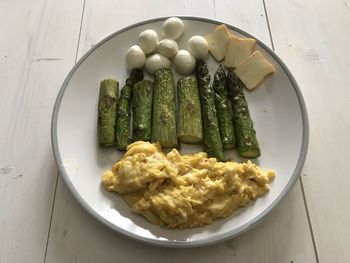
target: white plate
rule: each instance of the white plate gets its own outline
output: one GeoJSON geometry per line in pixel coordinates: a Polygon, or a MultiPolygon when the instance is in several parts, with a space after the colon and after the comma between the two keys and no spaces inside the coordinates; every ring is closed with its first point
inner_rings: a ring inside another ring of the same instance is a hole
{"type": "MultiPolygon", "coordinates": [[[[308,123],[305,105],[300,91],[291,73],[274,52],[257,39],[257,47],[276,68],[276,72],[263,82],[261,86],[253,92],[246,92],[246,97],[255,126],[262,153],[261,157],[255,161],[265,169],[273,169],[278,173],[271,185],[270,192],[250,205],[237,211],[230,217],[218,220],[208,226],[185,230],[171,230],[150,224],[142,216],[134,214],[118,194],[106,192],[101,185],[100,178],[104,170],[109,169],[122,153],[112,149],[100,149],[97,144],[97,130],[96,132],[99,84],[102,79],[109,78],[118,79],[122,87],[128,73],[125,64],[125,55],[128,47],[136,43],[138,34],[145,29],[155,29],[160,35],[162,23],[166,18],[158,18],[133,25],[114,33],[93,47],[86,55],[81,58],[68,75],[61,88],[57,98],[52,117],[52,141],[54,154],[61,174],[69,188],[82,206],[93,216],[111,229],[145,242],[157,245],[183,247],[210,244],[236,236],[251,228],[267,215],[288,192],[298,177],[306,156],[308,141],[308,123]]],[[[186,41],[194,34],[205,35],[213,30],[221,22],[200,18],[183,17],[186,31],[179,41],[180,48],[186,48],[186,41]]],[[[212,75],[219,65],[209,56],[208,65],[212,75]]],[[[227,25],[234,34],[253,37],[237,28],[227,25]]],[[[201,150],[183,146],[183,151],[190,152],[201,150]]],[[[226,152],[226,156],[238,157],[233,150],[226,152]]]]}

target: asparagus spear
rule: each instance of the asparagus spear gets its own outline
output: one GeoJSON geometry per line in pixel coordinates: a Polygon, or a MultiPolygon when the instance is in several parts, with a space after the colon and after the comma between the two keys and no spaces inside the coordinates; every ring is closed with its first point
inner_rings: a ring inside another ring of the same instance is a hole
{"type": "Polygon", "coordinates": [[[243,90],[244,85],[238,77],[234,72],[233,69],[229,69],[227,76],[227,87],[232,101],[234,126],[236,139],[236,146],[239,153],[242,157],[251,158],[255,158],[260,156],[260,150],[258,142],[256,136],[256,132],[254,128],[252,119],[251,119],[249,111],[247,102],[244,95],[243,90]]]}
{"type": "Polygon", "coordinates": [[[176,127],[175,104],[175,94],[174,79],[173,74],[171,70],[166,68],[158,69],[154,74],[154,92],[153,115],[152,138],[153,142],[159,142],[162,147],[173,147],[177,145],[176,127]]]}
{"type": "Polygon", "coordinates": [[[131,73],[124,86],[121,91],[120,98],[119,96],[118,102],[116,119],[115,142],[115,147],[120,150],[125,150],[127,146],[131,141],[131,126],[130,128],[131,105],[132,91],[134,83],[143,79],[143,69],[134,69],[131,73]]]}
{"type": "Polygon", "coordinates": [[[152,112],[153,90],[153,83],[148,80],[143,80],[134,84],[133,89],[133,140],[135,141],[139,140],[146,141],[151,141],[151,124],[152,112]]]}
{"type": "Polygon", "coordinates": [[[98,114],[98,142],[101,147],[114,146],[115,138],[116,112],[117,98],[119,88],[119,84],[117,80],[110,79],[106,79],[102,81],[101,80],[99,93],[98,114]]]}
{"type": "Polygon", "coordinates": [[[189,76],[183,78],[179,80],[177,84],[178,96],[178,136],[180,141],[186,143],[200,143],[202,140],[202,126],[201,111],[197,81],[195,76],[189,76]]]}
{"type": "Polygon", "coordinates": [[[196,69],[195,69],[199,92],[201,104],[201,110],[203,126],[203,139],[205,147],[207,152],[210,157],[216,157],[220,161],[224,161],[224,156],[217,118],[214,99],[214,93],[212,87],[210,83],[210,75],[209,75],[206,63],[202,60],[198,60],[196,64],[196,69]]]}
{"type": "Polygon", "coordinates": [[[227,149],[226,150],[234,148],[235,144],[234,128],[233,123],[233,119],[230,102],[228,97],[228,93],[226,89],[226,75],[223,67],[220,65],[216,72],[214,76],[213,84],[213,88],[215,93],[215,104],[217,112],[219,128],[222,142],[223,146],[223,149],[227,149]]]}

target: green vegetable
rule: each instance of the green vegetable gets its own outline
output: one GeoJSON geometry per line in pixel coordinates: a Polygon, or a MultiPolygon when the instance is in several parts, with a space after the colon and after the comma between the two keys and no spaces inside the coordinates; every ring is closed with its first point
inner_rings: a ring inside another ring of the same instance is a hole
{"type": "Polygon", "coordinates": [[[173,147],[177,145],[176,127],[175,98],[175,94],[174,79],[173,74],[171,70],[166,68],[155,70],[154,77],[154,95],[153,112],[152,141],[160,143],[162,147],[173,147]]]}
{"type": "Polygon", "coordinates": [[[203,137],[202,132],[202,126],[201,111],[199,95],[197,83],[195,76],[189,76],[183,78],[179,80],[177,84],[178,96],[178,136],[180,141],[186,143],[191,143],[195,144],[201,142],[203,137]]]}
{"type": "Polygon", "coordinates": [[[198,60],[196,64],[196,68],[195,70],[198,86],[201,104],[201,110],[203,126],[203,139],[206,150],[209,156],[217,158],[220,162],[224,160],[224,156],[220,134],[214,99],[214,93],[212,87],[210,83],[210,75],[209,75],[206,63],[202,60],[198,60]]]}
{"type": "Polygon", "coordinates": [[[234,148],[235,144],[234,128],[233,123],[233,118],[231,108],[230,101],[228,97],[228,93],[226,87],[226,75],[223,67],[220,65],[216,72],[214,76],[213,84],[213,88],[215,93],[215,104],[217,112],[219,128],[223,147],[226,150],[234,148]]]}
{"type": "Polygon", "coordinates": [[[250,116],[248,105],[243,92],[244,85],[243,83],[234,72],[233,69],[229,69],[227,76],[227,87],[232,101],[234,125],[236,141],[236,146],[239,153],[242,157],[251,158],[255,158],[260,156],[260,150],[258,142],[256,136],[256,132],[253,125],[253,122],[250,116]]]}
{"type": "Polygon", "coordinates": [[[134,84],[133,89],[133,140],[136,141],[140,140],[145,141],[151,141],[151,126],[152,112],[153,90],[153,83],[148,80],[143,80],[134,84]]]}
{"type": "Polygon", "coordinates": [[[115,139],[116,111],[117,103],[117,97],[119,89],[119,84],[117,80],[110,79],[106,79],[102,81],[101,80],[99,93],[98,114],[98,142],[101,147],[112,146],[114,145],[115,139]]]}
{"type": "Polygon", "coordinates": [[[130,123],[131,111],[131,105],[132,93],[133,85],[137,82],[143,79],[143,69],[134,69],[131,73],[124,86],[121,91],[120,96],[118,100],[117,113],[116,119],[115,142],[115,147],[120,150],[126,150],[127,145],[131,143],[131,127],[130,123]]]}

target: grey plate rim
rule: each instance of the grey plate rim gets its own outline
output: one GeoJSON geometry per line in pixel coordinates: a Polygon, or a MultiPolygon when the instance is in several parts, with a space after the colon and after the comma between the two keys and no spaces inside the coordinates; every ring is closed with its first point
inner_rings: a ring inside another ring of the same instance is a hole
{"type": "Polygon", "coordinates": [[[301,110],[303,127],[302,140],[302,145],[297,163],[294,171],[289,181],[286,186],[280,194],[268,208],[262,213],[250,221],[238,228],[216,237],[197,241],[177,241],[157,240],[141,237],[130,232],[124,230],[112,224],[92,209],[75,188],[69,178],[62,161],[58,145],[57,132],[57,120],[61,102],[66,89],[72,77],[81,64],[98,48],[106,42],[120,34],[131,29],[146,24],[166,20],[169,16],[165,17],[159,17],[135,23],[113,33],[103,39],[82,56],[69,72],[62,85],[56,98],[52,114],[51,127],[51,140],[54,157],[58,166],[59,172],[71,192],[81,206],[93,217],[104,225],[113,230],[130,238],[149,244],[165,247],[176,247],[180,248],[187,247],[195,247],[209,245],[213,244],[233,238],[251,229],[263,220],[277,205],[287,194],[291,189],[298,179],[304,164],[307,154],[309,139],[309,124],[307,111],[305,102],[300,89],[293,75],[285,64],[274,51],[257,38],[250,34],[232,25],[212,19],[190,16],[176,16],[184,20],[191,20],[209,23],[216,25],[224,24],[229,28],[247,37],[255,38],[259,46],[260,46],[274,58],[276,62],[280,65],[287,75],[293,86],[297,96],[301,110]]]}

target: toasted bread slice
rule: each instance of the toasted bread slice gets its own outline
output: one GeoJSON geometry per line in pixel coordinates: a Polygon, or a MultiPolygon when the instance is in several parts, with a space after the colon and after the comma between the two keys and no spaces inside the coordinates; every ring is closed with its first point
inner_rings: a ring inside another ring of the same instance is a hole
{"type": "Polygon", "coordinates": [[[222,61],[225,56],[227,43],[228,43],[228,40],[231,35],[226,26],[227,25],[221,24],[223,25],[218,26],[214,31],[206,36],[207,42],[208,40],[209,49],[214,58],[218,61],[222,61]]]}
{"type": "Polygon", "coordinates": [[[251,38],[241,38],[231,35],[229,38],[225,55],[225,63],[224,61],[225,66],[231,68],[235,68],[243,61],[251,55],[254,49],[256,44],[256,40],[251,38]]]}
{"type": "Polygon", "coordinates": [[[260,51],[256,51],[247,58],[247,59],[240,63],[234,71],[247,88],[247,89],[251,90],[258,86],[265,78],[268,75],[274,72],[275,70],[272,64],[265,59],[263,55],[260,51]]]}

